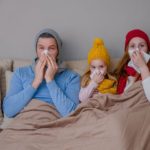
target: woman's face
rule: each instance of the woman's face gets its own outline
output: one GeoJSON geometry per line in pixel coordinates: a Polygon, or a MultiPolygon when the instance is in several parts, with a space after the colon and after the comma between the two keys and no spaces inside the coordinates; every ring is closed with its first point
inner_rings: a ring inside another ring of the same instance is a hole
{"type": "Polygon", "coordinates": [[[128,50],[138,50],[142,52],[143,51],[147,53],[148,51],[148,47],[146,41],[144,39],[137,37],[133,38],[132,38],[129,43],[128,48],[128,50]]]}
{"type": "Polygon", "coordinates": [[[44,50],[48,50],[48,54],[54,58],[55,60],[58,54],[58,50],[56,40],[53,38],[45,38],[41,37],[43,38],[39,38],[37,44],[37,56],[39,59],[42,55],[44,50]]]}
{"type": "Polygon", "coordinates": [[[107,66],[105,62],[103,60],[99,59],[95,59],[91,61],[90,66],[90,70],[92,74],[96,69],[97,71],[98,72],[105,76],[107,72],[107,66]]]}

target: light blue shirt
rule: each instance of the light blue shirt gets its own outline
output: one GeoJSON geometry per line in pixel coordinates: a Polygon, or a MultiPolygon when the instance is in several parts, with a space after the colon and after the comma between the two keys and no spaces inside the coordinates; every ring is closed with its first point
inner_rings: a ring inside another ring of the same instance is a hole
{"type": "Polygon", "coordinates": [[[66,116],[76,108],[79,102],[80,81],[80,76],[76,73],[70,70],[65,69],[62,71],[57,73],[55,76],[54,80],[48,83],[44,80],[43,81],[37,89],[32,88],[32,83],[35,76],[32,66],[25,66],[27,67],[17,68],[13,75],[10,83],[10,87],[7,93],[5,99],[4,97],[3,108],[4,112],[7,117],[13,117],[17,115],[32,99],[37,99],[48,103],[54,105],[60,114],[62,116],[66,116]]]}

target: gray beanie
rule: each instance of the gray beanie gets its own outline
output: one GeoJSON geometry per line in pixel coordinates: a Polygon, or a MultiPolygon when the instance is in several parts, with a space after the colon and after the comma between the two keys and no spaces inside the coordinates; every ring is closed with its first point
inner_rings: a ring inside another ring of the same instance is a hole
{"type": "MultiPolygon", "coordinates": [[[[57,43],[59,53],[58,54],[57,59],[58,57],[57,62],[59,66],[59,71],[62,70],[64,70],[65,66],[62,61],[60,57],[62,57],[60,55],[62,48],[62,41],[57,32],[52,29],[46,28],[40,31],[40,32],[36,34],[35,38],[35,42],[34,45],[36,49],[37,40],[38,40],[40,35],[44,33],[48,33],[52,35],[55,39],[57,43]]],[[[33,68],[34,68],[36,60],[38,59],[36,57],[33,61],[33,68]]]]}
{"type": "Polygon", "coordinates": [[[53,37],[54,35],[54,39],[55,38],[57,42],[59,52],[62,48],[62,41],[57,32],[52,29],[47,28],[42,30],[38,33],[37,34],[35,37],[35,46],[36,48],[37,41],[40,35],[44,33],[48,33],[52,35],[53,37]]]}

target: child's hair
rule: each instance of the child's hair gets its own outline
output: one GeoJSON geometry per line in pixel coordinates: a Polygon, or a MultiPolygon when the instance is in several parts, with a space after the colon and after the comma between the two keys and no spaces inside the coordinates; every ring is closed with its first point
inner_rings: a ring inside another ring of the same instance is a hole
{"type": "Polygon", "coordinates": [[[114,69],[114,73],[118,79],[120,76],[121,75],[125,75],[125,72],[124,70],[125,64],[126,66],[129,61],[130,59],[128,52],[128,49],[129,43],[131,40],[132,39],[136,37],[139,37],[145,40],[150,51],[150,43],[148,35],[143,31],[139,29],[134,29],[130,31],[126,34],[125,41],[125,46],[124,50],[125,52],[122,58],[118,64],[115,70],[114,69]]]}
{"type": "Polygon", "coordinates": [[[82,88],[86,87],[89,83],[90,79],[90,73],[91,73],[89,68],[87,72],[86,70],[86,72],[81,78],[81,86],[82,88]]]}
{"type": "Polygon", "coordinates": [[[123,56],[120,60],[113,73],[116,77],[118,79],[122,73],[122,75],[125,75],[124,68],[126,64],[127,66],[128,61],[129,63],[130,58],[127,50],[125,50],[125,52],[123,56]]]}
{"type": "MultiPolygon", "coordinates": [[[[139,37],[145,40],[147,44],[149,51],[150,49],[150,43],[148,35],[143,31],[139,29],[134,29],[130,31],[126,34],[125,41],[125,49],[124,47],[125,51],[124,49],[125,52],[122,58],[118,64],[115,70],[114,69],[114,73],[116,76],[118,80],[121,74],[122,75],[124,76],[125,74],[124,68],[130,60],[130,58],[128,53],[128,49],[129,43],[131,40],[132,39],[136,37],[139,37]]],[[[149,65],[150,63],[148,63],[148,67],[150,68],[149,65]]]]}

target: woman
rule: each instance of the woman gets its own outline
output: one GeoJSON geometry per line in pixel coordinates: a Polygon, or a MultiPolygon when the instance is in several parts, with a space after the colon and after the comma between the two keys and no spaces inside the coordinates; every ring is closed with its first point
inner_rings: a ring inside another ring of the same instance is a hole
{"type": "Polygon", "coordinates": [[[124,55],[121,60],[117,67],[116,71],[115,69],[115,74],[117,75],[118,79],[118,86],[117,90],[118,94],[120,94],[127,90],[133,83],[139,80],[142,80],[142,84],[144,89],[145,94],[148,100],[150,101],[150,96],[149,92],[150,84],[150,74],[149,67],[150,69],[149,60],[150,56],[148,54],[150,50],[150,43],[148,35],[143,31],[139,29],[136,29],[129,31],[126,36],[125,45],[125,51],[124,55]]]}
{"type": "Polygon", "coordinates": [[[58,34],[54,30],[50,29],[44,29],[37,34],[35,41],[35,45],[37,57],[33,65],[20,68],[16,69],[14,73],[11,81],[9,90],[4,100],[3,106],[4,112],[8,117],[15,117],[20,111],[24,109],[24,107],[28,105],[28,103],[35,99],[51,104],[56,107],[57,111],[59,112],[61,116],[66,116],[75,109],[79,102],[78,97],[79,92],[80,88],[80,78],[78,74],[66,69],[59,68],[59,62],[58,56],[62,49],[62,45],[61,40],[58,34]]]}

